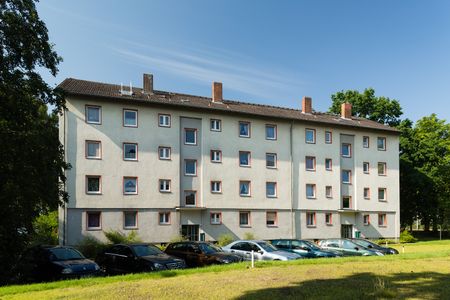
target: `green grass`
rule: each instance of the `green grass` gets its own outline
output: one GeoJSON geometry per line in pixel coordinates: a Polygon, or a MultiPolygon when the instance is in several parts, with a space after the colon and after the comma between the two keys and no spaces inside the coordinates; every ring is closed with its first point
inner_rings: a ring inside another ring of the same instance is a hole
{"type": "Polygon", "coordinates": [[[351,257],[331,259],[300,260],[292,262],[256,262],[256,269],[250,269],[248,263],[193,269],[76,280],[62,281],[49,283],[1,287],[0,292],[1,299],[58,299],[62,298],[85,299],[147,298],[156,299],[219,299],[271,299],[276,298],[297,299],[301,298],[316,299],[366,299],[391,298],[450,299],[450,241],[434,241],[403,245],[406,253],[402,253],[402,245],[392,245],[400,251],[400,255],[379,257],[351,257]]]}

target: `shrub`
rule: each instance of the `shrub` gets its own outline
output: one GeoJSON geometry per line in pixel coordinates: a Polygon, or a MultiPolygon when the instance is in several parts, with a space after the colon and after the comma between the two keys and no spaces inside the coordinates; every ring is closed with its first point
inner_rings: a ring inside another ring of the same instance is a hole
{"type": "Polygon", "coordinates": [[[51,245],[58,245],[58,211],[51,211],[50,212],[38,216],[33,222],[33,232],[31,236],[31,240],[30,241],[32,245],[44,244],[51,245]]]}
{"type": "Polygon", "coordinates": [[[177,235],[177,236],[172,237],[170,241],[168,242],[172,243],[179,242],[187,241],[189,240],[185,237],[181,235],[177,235]]]}
{"type": "Polygon", "coordinates": [[[105,231],[104,233],[109,242],[113,244],[124,244],[137,243],[141,242],[141,240],[138,236],[136,231],[131,231],[128,235],[120,231],[112,230],[108,230],[110,231],[105,231]]]}
{"type": "Polygon", "coordinates": [[[400,243],[412,243],[417,242],[417,240],[409,231],[405,229],[400,235],[400,243]]]}
{"type": "Polygon", "coordinates": [[[84,255],[89,258],[95,259],[96,256],[107,247],[107,244],[100,241],[96,238],[90,235],[86,235],[76,246],[76,248],[84,255]]]}
{"type": "Polygon", "coordinates": [[[247,240],[254,240],[256,239],[255,235],[251,232],[246,232],[244,235],[244,239],[247,240]]]}
{"type": "Polygon", "coordinates": [[[394,240],[386,239],[380,239],[374,242],[377,243],[379,245],[385,245],[386,243],[389,244],[395,244],[395,241],[394,240]]]}
{"type": "Polygon", "coordinates": [[[218,245],[222,247],[227,245],[234,241],[233,236],[230,234],[223,234],[219,236],[218,241],[218,245]]]}

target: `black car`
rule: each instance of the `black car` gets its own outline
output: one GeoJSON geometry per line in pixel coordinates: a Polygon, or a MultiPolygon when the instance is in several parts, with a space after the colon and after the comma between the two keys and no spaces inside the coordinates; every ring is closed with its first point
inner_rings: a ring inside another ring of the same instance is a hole
{"type": "Polygon", "coordinates": [[[169,244],[165,251],[166,253],[182,258],[186,261],[187,266],[192,267],[198,267],[215,264],[225,264],[243,261],[243,258],[237,255],[226,253],[220,248],[212,244],[204,242],[178,242],[169,244]]]}
{"type": "Polygon", "coordinates": [[[144,243],[140,243],[138,244],[115,244],[103,251],[97,256],[96,261],[105,273],[110,274],[119,274],[156,271],[175,269],[182,269],[186,267],[184,260],[167,255],[157,247],[153,245],[144,243]]]}
{"type": "Polygon", "coordinates": [[[329,250],[323,249],[319,247],[315,244],[311,242],[306,240],[288,239],[278,239],[274,240],[270,240],[270,243],[278,249],[286,251],[295,253],[303,257],[308,258],[331,257],[335,257],[342,256],[342,254],[336,251],[329,250]]]}
{"type": "Polygon", "coordinates": [[[94,261],[87,259],[77,250],[71,247],[63,246],[36,246],[29,249],[22,255],[17,268],[18,280],[21,282],[36,282],[85,277],[99,275],[100,273],[100,268],[94,261]]]}
{"type": "Polygon", "coordinates": [[[369,249],[378,251],[384,254],[385,255],[395,254],[399,254],[398,250],[395,249],[390,247],[384,247],[377,244],[369,240],[363,239],[352,239],[353,242],[359,245],[369,249]]]}

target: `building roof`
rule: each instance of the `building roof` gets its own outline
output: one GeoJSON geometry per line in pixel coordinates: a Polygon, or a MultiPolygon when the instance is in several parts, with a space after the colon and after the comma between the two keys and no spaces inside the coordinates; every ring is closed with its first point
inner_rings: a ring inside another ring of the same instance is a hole
{"type": "MultiPolygon", "coordinates": [[[[132,101],[151,104],[213,111],[219,113],[242,114],[261,117],[273,118],[306,122],[307,123],[319,123],[324,125],[349,127],[388,131],[394,133],[399,133],[397,129],[367,119],[356,117],[349,119],[342,118],[338,115],[327,113],[314,112],[310,114],[304,113],[300,110],[296,109],[281,107],[249,103],[231,100],[223,100],[223,102],[213,102],[211,98],[177,93],[154,90],[152,94],[145,93],[142,88],[132,87],[132,96],[121,92],[121,85],[111,84],[82,80],[72,78],[68,78],[58,85],[68,95],[93,97],[107,99],[112,102],[115,101],[132,101]]],[[[129,91],[129,87],[124,87],[123,90],[129,91]]]]}

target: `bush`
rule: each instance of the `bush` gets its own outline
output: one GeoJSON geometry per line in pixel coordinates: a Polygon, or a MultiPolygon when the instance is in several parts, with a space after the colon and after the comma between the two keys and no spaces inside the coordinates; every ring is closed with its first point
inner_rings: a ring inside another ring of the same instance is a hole
{"type": "Polygon", "coordinates": [[[170,241],[169,242],[169,243],[173,243],[187,241],[189,240],[185,237],[181,235],[177,235],[177,236],[172,237],[170,241]]]}
{"type": "Polygon", "coordinates": [[[417,242],[417,240],[409,231],[405,229],[400,235],[400,243],[413,243],[417,242]]]}
{"type": "Polygon", "coordinates": [[[50,211],[50,212],[38,216],[33,222],[33,232],[31,236],[31,245],[45,244],[48,245],[58,245],[58,211],[50,211]]]}
{"type": "Polygon", "coordinates": [[[234,239],[232,235],[230,234],[223,234],[219,236],[218,241],[218,245],[222,247],[227,245],[234,241],[234,239]]]}
{"type": "Polygon", "coordinates": [[[120,231],[112,230],[108,230],[110,231],[105,231],[104,233],[109,242],[113,244],[124,244],[137,243],[142,242],[140,238],[138,236],[136,231],[131,231],[128,235],[120,231]]]}
{"type": "Polygon", "coordinates": [[[251,232],[246,232],[244,235],[244,239],[247,240],[254,240],[256,239],[255,235],[251,232]]]}
{"type": "Polygon", "coordinates": [[[108,246],[107,244],[100,241],[96,238],[90,235],[87,235],[80,241],[76,247],[82,254],[89,258],[93,259],[102,251],[108,246]]]}
{"type": "Polygon", "coordinates": [[[385,245],[386,243],[389,244],[395,244],[395,241],[394,240],[386,239],[380,239],[374,242],[377,243],[379,245],[385,245]]]}

